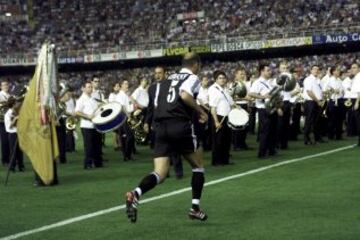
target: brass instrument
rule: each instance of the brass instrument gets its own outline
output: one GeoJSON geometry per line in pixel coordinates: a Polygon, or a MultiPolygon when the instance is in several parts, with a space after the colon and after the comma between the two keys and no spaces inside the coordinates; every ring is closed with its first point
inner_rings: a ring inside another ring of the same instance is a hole
{"type": "Polygon", "coordinates": [[[291,74],[287,73],[281,73],[277,79],[276,78],[276,82],[278,86],[276,86],[272,89],[271,90],[269,94],[270,95],[270,99],[265,100],[265,108],[269,113],[273,113],[281,104],[282,102],[281,91],[284,91],[289,92],[293,91],[296,86],[296,80],[293,78],[291,74]]]}
{"type": "Polygon", "coordinates": [[[73,116],[68,116],[66,120],[65,125],[67,130],[71,131],[75,129],[77,124],[79,121],[79,119],[77,117],[73,116]]]}
{"type": "Polygon", "coordinates": [[[239,98],[237,99],[245,98],[247,94],[247,89],[245,83],[241,81],[236,81],[229,89],[229,94],[234,98],[239,98]]]}
{"type": "Polygon", "coordinates": [[[141,114],[142,111],[139,109],[135,111],[128,117],[127,122],[132,130],[133,130],[136,143],[138,143],[140,144],[145,142],[146,140],[146,134],[143,127],[143,117],[141,114]]]}
{"type": "Polygon", "coordinates": [[[344,102],[345,107],[350,108],[352,107],[352,100],[353,99],[349,98],[344,102]]]}

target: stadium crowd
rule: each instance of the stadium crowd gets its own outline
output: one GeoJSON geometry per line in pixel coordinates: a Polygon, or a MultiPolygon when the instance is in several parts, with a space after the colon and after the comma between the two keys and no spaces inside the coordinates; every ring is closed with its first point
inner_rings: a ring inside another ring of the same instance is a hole
{"type": "Polygon", "coordinates": [[[129,0],[120,1],[90,0],[63,1],[57,0],[45,1],[39,0],[33,0],[31,5],[23,3],[26,7],[21,6],[29,16],[29,21],[0,21],[0,54],[12,54],[37,50],[45,39],[49,39],[57,44],[60,50],[89,50],[108,49],[116,47],[133,48],[140,47],[149,48],[151,43],[177,44],[195,40],[221,39],[234,36],[247,38],[255,34],[262,37],[269,37],[269,35],[303,31],[311,31],[343,26],[342,31],[347,31],[348,27],[360,23],[359,3],[350,0],[312,1],[301,0],[277,1],[254,0],[198,1],[185,0],[179,1],[151,0],[146,1],[142,0],[133,1],[129,0]],[[204,10],[204,17],[198,21],[178,22],[177,14],[195,12],[204,10]]]}
{"type": "MultiPolygon", "coordinates": [[[[147,67],[141,67],[143,68],[138,68],[119,70],[93,71],[81,72],[73,72],[59,73],[59,80],[67,83],[75,89],[77,89],[77,95],[81,95],[81,87],[82,83],[91,79],[95,75],[99,76],[102,82],[101,86],[106,95],[110,93],[114,84],[122,80],[128,80],[131,88],[135,89],[138,85],[140,80],[145,78],[153,82],[153,68],[147,67]]],[[[297,58],[278,58],[270,59],[270,66],[275,70],[274,74],[277,74],[276,69],[280,62],[284,60],[288,61],[290,68],[297,68],[304,79],[309,74],[310,68],[314,63],[319,64],[322,68],[324,76],[327,68],[338,64],[345,73],[351,63],[360,58],[360,53],[350,53],[348,54],[335,54],[316,56],[309,56],[297,58]]],[[[258,63],[262,60],[240,60],[242,61],[223,62],[219,61],[209,62],[204,62],[201,72],[201,75],[208,76],[211,80],[212,73],[217,69],[223,69],[232,80],[234,71],[239,65],[245,66],[249,78],[257,78],[257,69],[258,63]]],[[[12,75],[10,76],[3,76],[0,78],[7,79],[13,85],[23,85],[28,83],[32,75],[12,75]]],[[[174,72],[180,69],[178,67],[167,67],[168,73],[174,72]]]]}

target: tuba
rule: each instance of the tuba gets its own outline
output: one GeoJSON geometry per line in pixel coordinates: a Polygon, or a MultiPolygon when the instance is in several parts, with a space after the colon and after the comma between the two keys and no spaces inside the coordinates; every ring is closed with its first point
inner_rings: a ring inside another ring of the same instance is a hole
{"type": "Polygon", "coordinates": [[[247,94],[247,89],[245,84],[241,81],[237,81],[233,83],[233,84],[229,89],[229,94],[234,98],[245,98],[247,94]]]}
{"type": "Polygon", "coordinates": [[[128,117],[127,122],[132,130],[133,130],[136,143],[140,144],[145,142],[146,140],[146,134],[143,128],[143,118],[141,109],[137,109],[128,117]]]}
{"type": "Polygon", "coordinates": [[[290,73],[281,73],[276,80],[277,86],[276,86],[270,91],[269,96],[270,94],[270,99],[265,100],[265,108],[269,113],[273,113],[276,109],[281,104],[282,100],[281,91],[284,91],[289,92],[293,91],[296,86],[296,81],[292,76],[290,73]]]}

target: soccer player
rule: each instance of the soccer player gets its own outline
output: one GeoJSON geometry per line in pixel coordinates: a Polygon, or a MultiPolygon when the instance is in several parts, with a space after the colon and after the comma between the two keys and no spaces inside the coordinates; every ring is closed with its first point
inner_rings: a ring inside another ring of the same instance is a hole
{"type": "Polygon", "coordinates": [[[200,82],[197,74],[201,65],[199,55],[192,53],[188,53],[184,55],[182,63],[183,67],[179,73],[173,74],[160,84],[155,98],[157,102],[155,104],[154,118],[156,125],[156,134],[154,152],[155,156],[154,161],[154,171],[143,178],[139,185],[132,191],[126,193],[126,213],[131,222],[136,222],[137,218],[137,208],[139,197],[152,189],[158,184],[162,183],[165,179],[169,170],[170,164],[170,155],[174,153],[180,153],[189,162],[192,168],[192,178],[191,182],[192,192],[192,206],[188,214],[191,219],[195,219],[203,221],[207,219],[207,215],[200,209],[200,200],[204,183],[204,164],[202,150],[197,143],[192,120],[195,113],[199,115],[199,121],[203,123],[207,121],[208,116],[204,110],[197,104],[195,99],[200,87],[200,82]]]}

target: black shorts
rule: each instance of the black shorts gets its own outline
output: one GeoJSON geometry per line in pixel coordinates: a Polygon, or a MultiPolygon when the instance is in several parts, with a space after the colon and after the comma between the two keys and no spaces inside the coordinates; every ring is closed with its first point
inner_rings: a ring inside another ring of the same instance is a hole
{"type": "Polygon", "coordinates": [[[169,119],[167,120],[162,120],[161,122],[157,122],[155,126],[155,140],[154,153],[155,157],[164,157],[169,156],[174,153],[185,154],[193,153],[197,150],[198,146],[196,135],[194,131],[194,127],[191,121],[180,120],[176,119],[169,119]]]}

